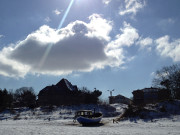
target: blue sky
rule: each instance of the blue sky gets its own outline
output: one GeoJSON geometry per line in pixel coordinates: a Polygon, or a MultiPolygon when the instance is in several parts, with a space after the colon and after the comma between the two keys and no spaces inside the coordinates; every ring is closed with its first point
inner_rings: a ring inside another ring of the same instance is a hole
{"type": "Polygon", "coordinates": [[[107,98],[109,94],[108,90],[115,89],[113,95],[121,94],[128,97],[132,96],[131,91],[151,86],[155,71],[169,65],[180,63],[180,1],[178,0],[65,0],[12,0],[1,0],[0,5],[0,88],[15,89],[25,86],[33,87],[37,94],[44,86],[55,84],[63,78],[67,78],[71,83],[81,87],[85,86],[91,90],[97,88],[103,92],[103,98],[107,98]]]}

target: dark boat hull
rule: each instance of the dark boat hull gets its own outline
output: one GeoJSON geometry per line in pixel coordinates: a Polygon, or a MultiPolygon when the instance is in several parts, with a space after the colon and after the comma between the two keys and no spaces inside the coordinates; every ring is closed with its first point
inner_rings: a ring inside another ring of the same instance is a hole
{"type": "Polygon", "coordinates": [[[103,116],[93,118],[89,118],[81,116],[80,115],[77,119],[78,122],[83,125],[92,125],[97,124],[101,121],[102,117],[103,116]]]}

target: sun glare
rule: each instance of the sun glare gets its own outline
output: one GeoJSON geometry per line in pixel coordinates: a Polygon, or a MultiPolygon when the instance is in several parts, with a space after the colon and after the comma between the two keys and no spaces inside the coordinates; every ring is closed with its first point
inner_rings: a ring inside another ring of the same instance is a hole
{"type": "Polygon", "coordinates": [[[79,5],[86,4],[91,0],[75,0],[76,4],[79,5]]]}
{"type": "MultiPolygon", "coordinates": [[[[41,68],[46,60],[50,52],[53,45],[54,44],[49,44],[45,52],[44,51],[44,55],[43,55],[39,64],[39,68],[41,68]]],[[[59,24],[58,29],[61,29],[64,22],[66,18],[67,17],[70,10],[75,0],[71,0],[68,7],[67,8],[64,14],[62,19],[59,24]]]]}

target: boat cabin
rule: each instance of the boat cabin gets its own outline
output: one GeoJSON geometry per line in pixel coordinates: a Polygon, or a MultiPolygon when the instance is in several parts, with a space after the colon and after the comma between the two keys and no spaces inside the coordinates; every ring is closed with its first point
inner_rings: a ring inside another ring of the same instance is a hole
{"type": "Polygon", "coordinates": [[[79,110],[81,111],[77,111],[75,115],[77,116],[75,117],[82,116],[86,117],[93,116],[93,112],[90,110],[79,110]]]}

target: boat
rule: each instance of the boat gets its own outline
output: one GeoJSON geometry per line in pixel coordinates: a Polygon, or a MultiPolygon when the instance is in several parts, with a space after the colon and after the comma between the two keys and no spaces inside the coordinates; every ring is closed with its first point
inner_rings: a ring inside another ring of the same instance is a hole
{"type": "Polygon", "coordinates": [[[75,115],[75,120],[77,120],[80,124],[85,125],[92,125],[100,123],[101,120],[103,116],[102,113],[99,112],[95,113],[95,109],[93,114],[92,110],[80,110],[76,112],[75,115]]]}

